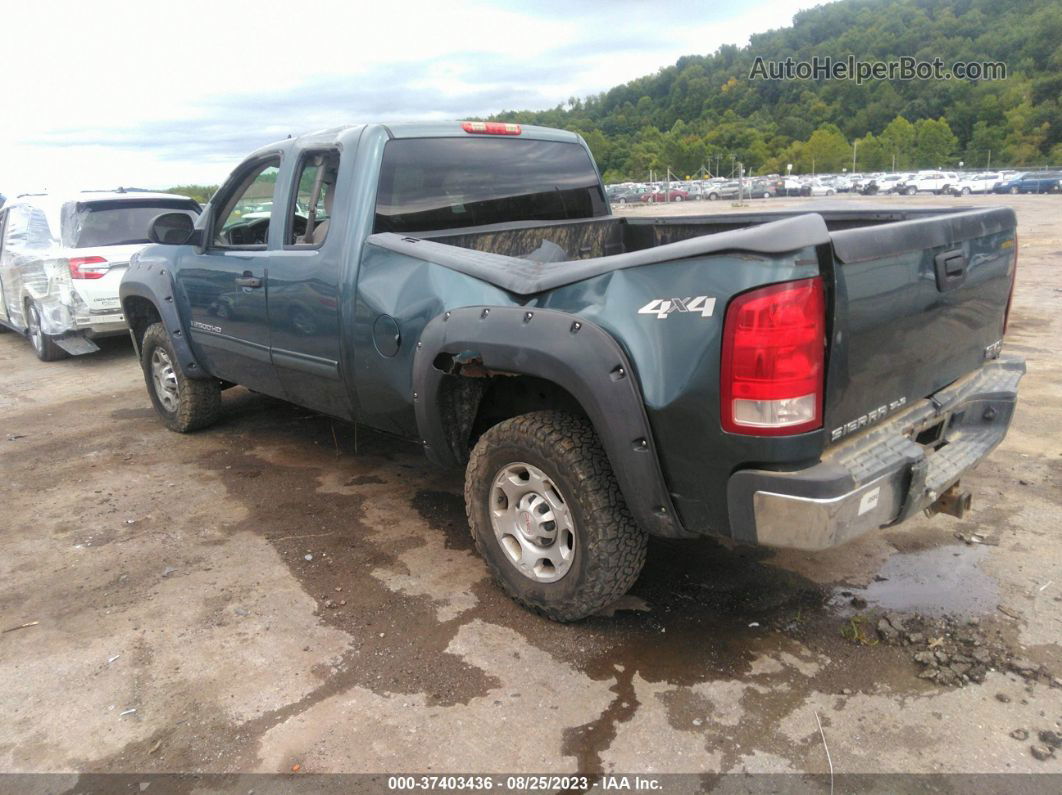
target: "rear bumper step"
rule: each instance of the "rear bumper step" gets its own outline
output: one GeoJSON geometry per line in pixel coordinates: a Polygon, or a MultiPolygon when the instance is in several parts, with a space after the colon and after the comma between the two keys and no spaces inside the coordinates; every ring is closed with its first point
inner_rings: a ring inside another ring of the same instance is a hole
{"type": "Polygon", "coordinates": [[[1023,359],[1008,358],[987,362],[983,367],[889,420],[829,449],[818,465],[792,473],[745,469],[732,475],[728,484],[729,508],[733,537],[769,546],[816,550],[832,547],[880,527],[896,524],[924,509],[956,515],[969,507],[969,495],[955,488],[961,476],[991,452],[1006,436],[1016,403],[1018,383],[1026,370],[1023,359]],[[942,430],[927,436],[923,431],[940,424],[942,430]]]}

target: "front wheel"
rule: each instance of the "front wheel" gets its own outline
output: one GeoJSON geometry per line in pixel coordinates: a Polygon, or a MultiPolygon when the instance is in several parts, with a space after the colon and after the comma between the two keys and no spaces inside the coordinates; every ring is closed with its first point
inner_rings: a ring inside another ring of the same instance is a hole
{"type": "Polygon", "coordinates": [[[719,198],[718,194],[713,192],[708,194],[708,200],[711,201],[715,201],[719,198]]]}
{"type": "Polygon", "coordinates": [[[646,558],[647,536],[631,518],[607,457],[589,420],[562,412],[543,412],[520,415],[492,427],[479,439],[470,456],[465,482],[466,511],[477,549],[501,587],[520,605],[556,621],[573,621],[589,616],[622,596],[637,579],[646,558]]]}
{"type": "Polygon", "coordinates": [[[155,323],[146,330],[141,346],[141,362],[149,395],[156,411],[170,430],[183,433],[206,427],[215,422],[221,411],[220,385],[216,380],[189,379],[182,371],[168,334],[161,323],[155,323]]]}
{"type": "Polygon", "coordinates": [[[672,198],[672,202],[682,202],[683,198],[680,196],[675,196],[672,198]]]}
{"type": "Polygon", "coordinates": [[[1013,195],[1020,193],[1020,189],[1015,186],[1010,188],[1009,192],[1013,195]]]}

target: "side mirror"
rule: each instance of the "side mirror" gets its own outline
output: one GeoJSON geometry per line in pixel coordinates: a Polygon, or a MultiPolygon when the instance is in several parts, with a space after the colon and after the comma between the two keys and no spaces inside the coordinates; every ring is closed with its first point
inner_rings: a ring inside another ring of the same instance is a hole
{"type": "Polygon", "coordinates": [[[171,245],[181,245],[191,242],[195,232],[194,221],[188,214],[181,212],[168,212],[154,218],[149,228],[149,239],[155,243],[171,245]]]}

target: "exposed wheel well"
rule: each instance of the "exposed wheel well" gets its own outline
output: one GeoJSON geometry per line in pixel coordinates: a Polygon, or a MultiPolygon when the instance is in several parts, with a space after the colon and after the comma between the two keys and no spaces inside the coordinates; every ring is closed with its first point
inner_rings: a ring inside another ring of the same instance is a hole
{"type": "Polygon", "coordinates": [[[450,445],[460,460],[465,461],[479,438],[492,427],[508,419],[535,411],[554,410],[585,417],[586,412],[575,398],[564,388],[548,380],[528,375],[474,371],[476,375],[453,375],[443,381],[439,394],[441,413],[447,429],[450,445]]]}
{"type": "Polygon", "coordinates": [[[148,327],[157,322],[161,322],[161,317],[157,309],[151,301],[145,298],[137,296],[131,296],[124,301],[123,308],[126,321],[132,332],[138,349],[141,347],[144,335],[148,327]]]}

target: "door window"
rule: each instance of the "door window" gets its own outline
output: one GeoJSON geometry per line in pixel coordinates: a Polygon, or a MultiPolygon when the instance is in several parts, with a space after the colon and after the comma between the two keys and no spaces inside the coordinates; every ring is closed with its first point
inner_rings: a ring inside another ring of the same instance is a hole
{"type": "Polygon", "coordinates": [[[297,173],[294,201],[289,208],[285,239],[285,245],[320,247],[328,234],[336,189],[340,153],[333,151],[306,153],[300,162],[297,173]]]}
{"type": "Polygon", "coordinates": [[[274,192],[280,163],[277,157],[259,163],[247,172],[221,204],[214,227],[214,244],[219,247],[260,249],[266,246],[273,209],[274,192]]]}

